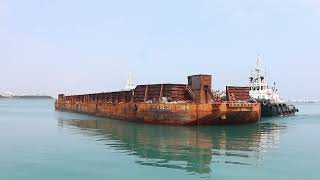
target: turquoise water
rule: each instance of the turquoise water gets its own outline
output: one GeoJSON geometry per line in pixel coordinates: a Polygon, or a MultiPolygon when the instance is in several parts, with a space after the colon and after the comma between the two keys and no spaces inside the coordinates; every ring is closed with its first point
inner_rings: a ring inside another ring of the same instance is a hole
{"type": "Polygon", "coordinates": [[[71,179],[77,180],[88,179],[151,179],[155,180],[176,179],[255,179],[267,180],[300,179],[316,180],[320,179],[320,173],[318,169],[320,164],[320,104],[299,104],[300,113],[296,116],[280,118],[269,118],[260,123],[247,125],[233,126],[174,127],[138,124],[107,119],[99,117],[63,112],[55,112],[52,100],[0,100],[0,180],[7,180],[27,179],[38,180],[52,179],[53,180],[71,179]]]}

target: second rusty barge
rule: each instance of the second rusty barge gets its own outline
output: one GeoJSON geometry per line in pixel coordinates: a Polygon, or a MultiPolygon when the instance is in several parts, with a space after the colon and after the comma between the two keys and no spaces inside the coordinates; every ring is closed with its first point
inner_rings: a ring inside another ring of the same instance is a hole
{"type": "MultiPolygon", "coordinates": [[[[158,124],[179,125],[205,125],[228,124],[250,123],[259,121],[261,116],[260,103],[253,103],[246,101],[228,101],[222,102],[212,94],[211,87],[211,75],[195,75],[188,77],[188,84],[161,84],[139,85],[134,90],[103,93],[90,94],[67,96],[60,94],[55,104],[56,110],[61,110],[99,115],[116,119],[144,123],[158,124]]],[[[240,90],[234,89],[234,93],[229,93],[233,96],[240,90]]],[[[249,97],[249,93],[244,95],[249,97]]]]}

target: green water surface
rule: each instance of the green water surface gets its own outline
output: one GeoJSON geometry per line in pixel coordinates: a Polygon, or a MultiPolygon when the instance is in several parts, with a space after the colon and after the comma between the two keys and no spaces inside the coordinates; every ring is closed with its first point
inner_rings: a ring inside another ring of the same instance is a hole
{"type": "Polygon", "coordinates": [[[192,179],[255,179],[268,180],[301,179],[316,180],[320,179],[320,104],[298,104],[300,111],[296,116],[263,119],[261,123],[233,126],[216,126],[182,127],[136,124],[87,115],[64,112],[55,112],[53,100],[0,100],[0,180],[20,180],[24,179],[37,180],[80,180],[135,179],[139,180],[192,179]]]}

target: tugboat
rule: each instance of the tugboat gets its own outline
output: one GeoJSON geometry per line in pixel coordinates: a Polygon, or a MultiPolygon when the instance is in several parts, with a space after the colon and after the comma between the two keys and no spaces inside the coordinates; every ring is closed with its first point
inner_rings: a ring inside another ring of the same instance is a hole
{"type": "Polygon", "coordinates": [[[275,84],[275,82],[271,88],[265,77],[265,70],[261,67],[261,63],[259,55],[258,56],[256,66],[252,72],[252,75],[249,79],[249,83],[250,89],[249,94],[252,99],[257,101],[260,102],[261,106],[261,116],[263,117],[284,116],[290,115],[294,115],[299,110],[293,105],[289,105],[287,104],[281,99],[277,89],[276,89],[275,84]]]}

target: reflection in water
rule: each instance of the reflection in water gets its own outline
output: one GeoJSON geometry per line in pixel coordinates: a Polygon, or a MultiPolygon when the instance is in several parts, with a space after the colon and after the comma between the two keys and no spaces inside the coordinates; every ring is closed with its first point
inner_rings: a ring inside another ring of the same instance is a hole
{"type": "Polygon", "coordinates": [[[224,163],[234,165],[258,165],[262,158],[263,152],[269,148],[273,148],[279,141],[280,134],[285,131],[287,126],[269,123],[235,126],[223,126],[181,127],[163,126],[138,124],[114,120],[101,119],[101,118],[90,120],[70,119],[59,117],[59,126],[93,137],[97,141],[101,141],[109,147],[118,151],[124,153],[139,157],[136,163],[141,165],[179,169],[194,173],[205,174],[213,171],[215,163],[224,163]]]}

